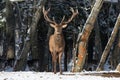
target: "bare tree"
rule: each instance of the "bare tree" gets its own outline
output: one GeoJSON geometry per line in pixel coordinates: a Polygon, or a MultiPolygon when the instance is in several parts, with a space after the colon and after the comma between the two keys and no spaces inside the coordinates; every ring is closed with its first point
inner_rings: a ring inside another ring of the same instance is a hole
{"type": "Polygon", "coordinates": [[[98,71],[103,70],[103,67],[109,52],[111,48],[113,42],[114,42],[116,34],[117,34],[120,24],[120,13],[117,19],[116,23],[112,32],[107,44],[104,51],[103,52],[100,62],[96,70],[98,71]]]}
{"type": "Polygon", "coordinates": [[[6,25],[5,32],[5,36],[4,40],[5,38],[4,43],[4,54],[9,62],[10,59],[10,62],[13,58],[14,60],[15,50],[15,39],[14,35],[15,23],[15,18],[14,14],[13,7],[12,3],[8,0],[6,0],[6,25]]]}
{"type": "Polygon", "coordinates": [[[116,38],[114,42],[112,53],[110,55],[110,64],[112,70],[113,68],[113,71],[120,62],[120,49],[119,45],[120,41],[120,31],[119,29],[117,36],[116,34],[116,38]]]}
{"type": "Polygon", "coordinates": [[[96,22],[95,29],[95,51],[98,56],[97,58],[99,58],[97,60],[99,61],[101,57],[102,53],[102,48],[100,35],[100,31],[98,23],[98,19],[96,22]]]}
{"type": "Polygon", "coordinates": [[[79,41],[79,45],[78,50],[79,48],[78,55],[78,59],[73,70],[75,72],[81,71],[83,67],[85,60],[87,52],[86,48],[89,36],[93,28],[93,26],[95,22],[99,12],[101,8],[104,1],[105,0],[96,0],[96,3],[94,5],[94,7],[93,7],[91,12],[86,22],[82,31],[83,32],[79,34],[78,38],[80,38],[79,41]]]}
{"type": "Polygon", "coordinates": [[[33,40],[34,39],[34,34],[36,30],[37,24],[40,18],[41,18],[41,15],[42,15],[42,8],[44,5],[46,1],[46,0],[42,0],[40,1],[40,6],[35,13],[34,17],[33,16],[32,22],[30,27],[30,32],[29,33],[30,35],[29,35],[26,37],[26,40],[23,47],[22,52],[21,52],[20,58],[16,61],[14,68],[15,71],[24,70],[25,69],[24,67],[25,67],[26,61],[27,61],[27,55],[28,55],[30,48],[31,45],[30,45],[30,39],[32,39],[33,40]],[[31,38],[29,39],[29,37],[31,38]],[[30,36],[31,36],[31,37],[30,36]]]}

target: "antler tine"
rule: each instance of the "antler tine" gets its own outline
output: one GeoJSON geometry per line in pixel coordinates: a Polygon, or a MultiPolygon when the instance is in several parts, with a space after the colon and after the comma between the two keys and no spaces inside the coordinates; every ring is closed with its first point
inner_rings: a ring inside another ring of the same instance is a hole
{"type": "Polygon", "coordinates": [[[62,19],[60,24],[62,24],[65,18],[65,14],[62,19]]]}
{"type": "Polygon", "coordinates": [[[74,10],[71,6],[70,9],[71,13],[72,11],[72,15],[68,20],[68,21],[62,23],[66,24],[72,21],[72,20],[78,13],[78,9],[74,10]]]}
{"type": "Polygon", "coordinates": [[[71,6],[70,8],[70,10],[73,14],[75,12],[76,15],[79,13],[77,8],[75,11],[71,6]]]}
{"type": "Polygon", "coordinates": [[[71,6],[70,8],[70,11],[73,12],[74,12],[74,10],[71,6]]]}
{"type": "Polygon", "coordinates": [[[55,21],[55,17],[53,17],[53,21],[55,21]]]}
{"type": "Polygon", "coordinates": [[[50,7],[46,12],[45,7],[43,7],[43,12],[44,16],[46,16],[50,10],[50,7]]]}
{"type": "Polygon", "coordinates": [[[78,9],[76,9],[76,14],[79,14],[78,9]]]}
{"type": "Polygon", "coordinates": [[[45,7],[43,7],[43,12],[45,20],[51,23],[56,24],[55,20],[51,20],[48,16],[48,12],[50,11],[50,7],[46,12],[45,7]]]}

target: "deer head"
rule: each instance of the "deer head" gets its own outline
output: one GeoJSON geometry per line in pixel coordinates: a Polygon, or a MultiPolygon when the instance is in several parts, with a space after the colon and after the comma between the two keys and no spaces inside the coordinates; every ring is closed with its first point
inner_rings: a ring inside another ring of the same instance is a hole
{"type": "Polygon", "coordinates": [[[70,11],[72,12],[72,16],[67,20],[69,21],[64,21],[65,17],[66,16],[63,16],[62,20],[59,24],[57,23],[56,22],[53,16],[53,20],[52,20],[48,17],[48,13],[50,10],[50,8],[46,11],[44,7],[43,8],[43,12],[45,20],[49,22],[50,26],[54,28],[55,30],[55,32],[53,33],[57,34],[61,34],[62,32],[62,28],[66,28],[68,23],[72,21],[73,18],[78,14],[78,10],[76,9],[75,11],[71,6],[70,11]]]}

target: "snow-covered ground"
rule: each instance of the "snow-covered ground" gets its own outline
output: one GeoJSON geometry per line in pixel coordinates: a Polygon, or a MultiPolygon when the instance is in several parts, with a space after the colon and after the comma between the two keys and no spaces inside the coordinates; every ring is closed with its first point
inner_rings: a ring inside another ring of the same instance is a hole
{"type": "Polygon", "coordinates": [[[89,75],[82,75],[88,73],[93,73],[91,72],[87,72],[75,73],[67,72],[63,72],[63,75],[58,74],[60,73],[54,74],[51,72],[0,72],[0,80],[120,80],[120,77],[107,77],[97,76],[91,75],[93,76],[89,75]]]}

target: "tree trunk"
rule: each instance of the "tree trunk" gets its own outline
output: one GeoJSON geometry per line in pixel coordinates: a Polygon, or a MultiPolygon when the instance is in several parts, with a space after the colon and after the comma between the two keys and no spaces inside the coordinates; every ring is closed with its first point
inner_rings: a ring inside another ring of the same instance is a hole
{"type": "Polygon", "coordinates": [[[32,30],[31,28],[32,32],[30,35],[30,38],[31,50],[32,59],[34,60],[38,60],[39,58],[38,45],[37,47],[38,42],[37,38],[38,34],[37,36],[37,30],[34,26],[35,29],[34,30],[32,26],[32,30]]]}
{"type": "Polygon", "coordinates": [[[14,67],[14,71],[18,71],[23,70],[24,71],[26,66],[27,60],[27,56],[30,49],[30,42],[31,41],[27,40],[24,45],[19,59],[17,60],[14,67]]]}
{"type": "MultiPolygon", "coordinates": [[[[30,45],[31,47],[29,37],[29,35],[26,39],[26,41],[23,47],[20,58],[18,58],[20,59],[16,61],[14,68],[15,71],[24,70],[25,68],[25,64],[27,60],[27,56],[30,49],[30,45]]],[[[30,33],[28,34],[32,35],[34,32],[37,26],[37,24],[40,18],[41,18],[42,12],[42,8],[44,5],[46,1],[47,0],[41,0],[40,2],[40,6],[37,10],[32,20],[32,22],[30,28],[30,33]]],[[[33,37],[35,36],[31,36],[31,39],[35,38],[33,37]]]]}
{"type": "MultiPolygon", "coordinates": [[[[4,54],[6,57],[6,58],[8,61],[14,59],[15,53],[15,39],[14,35],[15,23],[15,18],[13,10],[13,7],[10,1],[8,0],[6,0],[6,24],[5,35],[6,33],[5,38],[6,36],[4,43],[4,54]]],[[[11,63],[9,64],[12,66],[13,66],[11,63]]]]}
{"type": "MultiPolygon", "coordinates": [[[[38,41],[38,37],[37,24],[35,25],[37,26],[31,26],[31,32],[30,36],[31,50],[32,60],[38,60],[39,58],[38,45],[37,47],[38,41]]],[[[33,4],[35,6],[37,1],[35,0],[33,4]]],[[[33,15],[35,13],[35,9],[33,9],[33,15]]],[[[29,23],[31,23],[30,21],[29,23]]],[[[36,15],[36,17],[37,17],[37,16],[36,15]]]]}
{"type": "Polygon", "coordinates": [[[102,47],[101,42],[100,31],[97,19],[96,21],[95,26],[95,52],[98,56],[97,57],[97,61],[99,61],[101,57],[102,53],[102,47]]]}
{"type": "MultiPolygon", "coordinates": [[[[78,59],[75,66],[73,71],[78,72],[82,70],[85,60],[87,52],[86,48],[89,36],[94,26],[93,26],[95,22],[99,12],[101,8],[104,1],[105,0],[96,0],[96,3],[94,5],[94,7],[93,7],[91,12],[85,24],[82,32],[81,35],[78,49],[79,49],[78,54],[78,59]]],[[[79,35],[78,38],[80,35],[79,33],[79,35]]]]}
{"type": "Polygon", "coordinates": [[[21,17],[22,15],[20,11],[20,8],[17,2],[16,4],[16,12],[17,16],[15,17],[16,19],[16,23],[15,36],[15,46],[16,44],[15,48],[17,48],[15,50],[17,54],[16,53],[16,58],[18,58],[18,55],[19,57],[22,50],[24,43],[24,35],[21,35],[25,33],[26,32],[23,33],[21,32],[23,28],[22,23],[22,18],[21,17]]]}
{"type": "Polygon", "coordinates": [[[110,59],[111,69],[112,67],[113,71],[120,62],[120,49],[119,45],[120,39],[120,31],[119,31],[116,38],[117,38],[115,41],[113,50],[111,56],[110,54],[110,59]]]}
{"type": "Polygon", "coordinates": [[[117,19],[116,23],[113,30],[111,34],[111,37],[109,39],[104,51],[103,52],[100,62],[96,70],[98,71],[103,70],[103,67],[109,52],[111,48],[113,42],[114,42],[116,34],[117,34],[120,24],[120,13],[117,19]]]}

